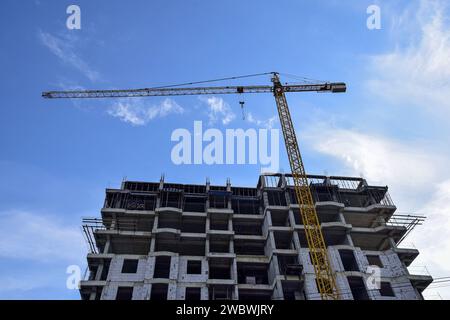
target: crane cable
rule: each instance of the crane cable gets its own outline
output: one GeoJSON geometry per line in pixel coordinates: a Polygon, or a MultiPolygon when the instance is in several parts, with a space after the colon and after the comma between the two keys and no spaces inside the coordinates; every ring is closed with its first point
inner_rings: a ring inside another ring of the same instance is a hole
{"type": "Polygon", "coordinates": [[[199,84],[215,82],[229,80],[233,80],[237,79],[253,77],[272,74],[275,72],[264,72],[266,73],[261,73],[245,75],[229,77],[222,78],[209,80],[201,81],[189,82],[177,84],[154,87],[150,88],[153,89],[158,89],[176,87],[188,85],[199,84]]]}
{"type": "Polygon", "coordinates": [[[289,78],[302,81],[304,83],[323,83],[328,82],[330,81],[326,81],[310,78],[306,77],[292,74],[286,73],[282,73],[280,72],[279,74],[289,78]]]}
{"type": "MultiPolygon", "coordinates": [[[[189,85],[200,84],[215,82],[240,79],[273,74],[277,72],[266,72],[262,73],[259,73],[244,75],[228,77],[221,78],[201,81],[188,82],[170,85],[159,86],[155,87],[151,87],[150,89],[157,89],[177,87],[189,85]]],[[[319,80],[287,73],[277,73],[283,75],[292,79],[300,80],[306,83],[325,83],[326,81],[319,80]]]]}

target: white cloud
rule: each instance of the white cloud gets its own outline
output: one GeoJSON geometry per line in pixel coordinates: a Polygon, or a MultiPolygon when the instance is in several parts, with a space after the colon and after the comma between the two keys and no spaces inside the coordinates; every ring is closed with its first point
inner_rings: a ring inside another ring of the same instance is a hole
{"type": "Polygon", "coordinates": [[[269,118],[265,120],[261,120],[256,118],[251,112],[248,112],[246,116],[246,120],[249,122],[265,128],[268,129],[272,129],[274,125],[277,121],[278,120],[278,116],[274,116],[269,118]]]}
{"type": "Polygon", "coordinates": [[[228,125],[231,121],[235,119],[236,116],[231,109],[228,103],[226,103],[223,99],[218,97],[213,96],[208,98],[200,97],[199,99],[207,104],[209,109],[208,112],[209,122],[210,126],[220,120],[223,125],[228,125]]]}
{"type": "Polygon", "coordinates": [[[58,299],[76,298],[77,294],[73,291],[66,288],[66,280],[68,276],[66,272],[68,265],[76,265],[80,267],[81,271],[85,269],[86,261],[87,246],[83,238],[79,225],[71,225],[59,216],[51,215],[45,215],[35,212],[14,210],[0,212],[0,261],[9,271],[0,275],[0,299],[29,299],[33,298],[58,299]]]}
{"type": "MultiPolygon", "coordinates": [[[[430,199],[419,211],[426,213],[427,218],[423,226],[420,226],[407,240],[415,244],[420,253],[414,264],[420,266],[425,266],[434,278],[445,277],[450,274],[450,243],[448,240],[448,236],[450,228],[450,179],[437,184],[430,191],[430,199]]],[[[450,288],[446,282],[440,284],[432,285],[424,292],[425,296],[437,298],[437,294],[446,299],[450,299],[450,288]],[[441,287],[444,285],[448,287],[441,287]]],[[[414,272],[415,268],[410,271],[414,272]]]]}
{"type": "MultiPolygon", "coordinates": [[[[342,163],[347,170],[343,174],[362,176],[367,179],[370,184],[388,185],[399,212],[422,215],[427,216],[423,226],[419,226],[406,238],[406,248],[410,242],[419,249],[420,255],[415,261],[410,271],[414,273],[422,273],[425,265],[433,277],[441,277],[450,275],[450,244],[448,237],[450,226],[450,177],[446,169],[449,159],[445,152],[433,150],[423,142],[405,142],[378,135],[367,134],[338,128],[328,128],[322,125],[318,128],[310,129],[303,136],[308,145],[320,153],[333,157],[342,163]]],[[[425,290],[425,296],[436,297],[437,292],[444,298],[450,299],[450,288],[441,288],[425,290]]]]}
{"type": "Polygon", "coordinates": [[[47,286],[55,280],[47,276],[42,278],[42,275],[36,276],[36,274],[26,274],[19,278],[7,275],[0,276],[0,280],[2,284],[0,287],[0,294],[4,295],[1,299],[9,299],[11,293],[24,292],[43,287],[47,286]]]}
{"type": "MultiPolygon", "coordinates": [[[[370,57],[370,76],[366,83],[372,95],[380,97],[401,107],[411,108],[413,106],[423,110],[430,116],[449,122],[450,109],[450,30],[448,1],[437,0],[433,1],[420,0],[418,8],[414,2],[401,13],[396,13],[392,23],[391,35],[395,42],[395,49],[390,52],[370,57]]],[[[406,240],[415,244],[421,253],[413,265],[426,266],[434,277],[441,277],[450,275],[450,244],[447,237],[450,232],[450,175],[447,169],[450,157],[448,150],[443,148],[431,150],[428,143],[417,143],[400,153],[405,155],[412,151],[411,155],[394,157],[394,164],[386,172],[397,177],[398,181],[387,182],[403,190],[403,194],[396,202],[399,208],[415,203],[418,212],[427,216],[424,225],[417,228],[406,240]],[[401,180],[412,184],[401,185],[401,180]]],[[[424,295],[436,298],[438,292],[442,298],[450,299],[450,287],[445,287],[425,290],[424,295]]],[[[447,134],[436,135],[435,146],[447,142],[447,134]]],[[[384,166],[377,160],[378,165],[371,166],[382,178],[386,171],[380,169],[384,166]]],[[[360,159],[367,166],[371,160],[360,159]]]]}
{"type": "Polygon", "coordinates": [[[386,185],[391,184],[400,187],[411,186],[420,189],[431,181],[434,181],[439,174],[439,167],[442,160],[432,152],[430,152],[418,143],[406,143],[380,136],[366,134],[344,129],[340,129],[326,128],[322,127],[307,131],[306,136],[308,142],[316,151],[339,159],[349,170],[349,174],[363,175],[370,183],[386,185]]]}
{"type": "Polygon", "coordinates": [[[450,261],[450,243],[448,240],[448,230],[450,230],[450,179],[439,183],[431,190],[430,199],[420,210],[427,213],[428,218],[425,224],[421,233],[411,238],[411,240],[416,239],[422,246],[427,247],[422,257],[429,257],[425,260],[431,261],[436,264],[441,264],[443,267],[449,264],[442,264],[443,261],[450,261]]]}
{"type": "Polygon", "coordinates": [[[46,46],[51,52],[59,58],[62,62],[71,66],[78,70],[90,80],[95,81],[99,80],[100,74],[89,66],[75,51],[74,45],[75,47],[76,38],[70,37],[60,38],[45,32],[39,31],[38,33],[38,37],[42,44],[46,46]]]}
{"type": "Polygon", "coordinates": [[[162,101],[162,103],[158,105],[146,105],[143,99],[134,98],[132,99],[127,99],[118,101],[107,111],[109,115],[119,118],[121,121],[129,123],[135,126],[141,126],[156,118],[160,118],[165,117],[171,114],[182,114],[185,110],[173,100],[168,98],[162,101]]]}
{"type": "Polygon", "coordinates": [[[0,257],[10,259],[22,259],[37,262],[52,263],[65,261],[69,264],[78,263],[82,260],[86,253],[86,246],[81,231],[78,227],[67,226],[60,220],[56,217],[21,211],[0,212],[0,257]]]}
{"type": "Polygon", "coordinates": [[[446,12],[448,8],[443,1],[422,1],[418,10],[405,10],[404,14],[398,14],[393,23],[398,30],[391,30],[396,42],[396,48],[391,52],[374,56],[370,60],[371,77],[367,82],[368,87],[372,93],[394,103],[400,103],[408,108],[412,105],[421,107],[432,113],[441,112],[450,113],[450,29],[446,12]],[[411,34],[415,34],[418,27],[420,37],[411,37],[411,34]],[[409,40],[406,46],[402,45],[405,39],[409,40]]]}

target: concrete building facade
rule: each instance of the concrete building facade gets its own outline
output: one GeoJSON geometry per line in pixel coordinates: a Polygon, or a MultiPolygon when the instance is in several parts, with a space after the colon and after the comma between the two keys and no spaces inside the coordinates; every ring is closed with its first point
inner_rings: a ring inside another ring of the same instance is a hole
{"type": "MultiPolygon", "coordinates": [[[[286,299],[315,300],[320,298],[291,177],[287,174],[260,175],[256,188],[232,186],[229,180],[224,186],[213,186],[208,181],[203,185],[195,185],[166,183],[163,178],[158,183],[124,181],[120,189],[107,189],[100,220],[95,218],[84,219],[83,229],[91,251],[87,256],[88,268],[85,279],[80,282],[81,299],[186,300],[236,300],[282,300],[286,299]]],[[[342,299],[422,299],[422,292],[432,280],[431,276],[410,274],[407,268],[420,252],[412,248],[399,248],[398,244],[423,218],[418,216],[394,214],[396,208],[385,187],[368,185],[364,178],[309,176],[310,185],[330,258],[342,299]],[[378,289],[373,287],[374,281],[378,281],[378,289]]]]}

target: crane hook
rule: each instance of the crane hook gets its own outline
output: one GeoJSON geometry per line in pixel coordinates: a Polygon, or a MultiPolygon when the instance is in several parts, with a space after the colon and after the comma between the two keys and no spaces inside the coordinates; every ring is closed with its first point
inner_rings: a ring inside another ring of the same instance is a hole
{"type": "Polygon", "coordinates": [[[245,101],[239,101],[239,103],[241,107],[242,113],[242,117],[244,121],[245,119],[244,107],[245,101]]]}

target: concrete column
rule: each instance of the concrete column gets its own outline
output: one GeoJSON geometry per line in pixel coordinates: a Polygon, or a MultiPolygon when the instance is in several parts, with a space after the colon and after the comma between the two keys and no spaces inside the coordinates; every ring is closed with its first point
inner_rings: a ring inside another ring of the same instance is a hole
{"type": "Polygon", "coordinates": [[[287,185],[287,183],[286,179],[285,174],[281,174],[279,178],[280,178],[280,183],[281,181],[280,187],[283,188],[287,185]]]}
{"type": "Polygon", "coordinates": [[[115,230],[117,226],[117,218],[115,213],[114,212],[112,219],[110,227],[110,229],[115,230]]]}
{"type": "Polygon", "coordinates": [[[283,300],[284,298],[284,296],[281,281],[277,279],[276,281],[276,285],[275,285],[273,294],[272,298],[275,300],[283,300]]]}
{"type": "Polygon", "coordinates": [[[269,205],[268,196],[266,191],[263,191],[263,203],[264,207],[270,206],[269,205]]]}
{"type": "Polygon", "coordinates": [[[97,280],[97,281],[101,279],[101,276],[103,272],[104,267],[104,263],[102,263],[98,266],[97,271],[95,276],[95,280],[97,280]]]}
{"type": "Polygon", "coordinates": [[[260,188],[265,188],[265,177],[264,175],[260,175],[259,179],[260,181],[260,188]]]}
{"type": "Polygon", "coordinates": [[[290,202],[290,198],[289,191],[288,193],[286,188],[283,192],[285,199],[287,205],[289,206],[290,202]]]}
{"type": "Polygon", "coordinates": [[[208,237],[205,242],[205,255],[207,255],[210,251],[210,247],[209,243],[210,245],[209,241],[210,241],[208,237]]]}
{"type": "Polygon", "coordinates": [[[389,240],[390,248],[392,249],[397,247],[397,246],[394,240],[390,237],[389,240]]]}
{"type": "Polygon", "coordinates": [[[156,243],[156,239],[155,236],[152,236],[152,237],[150,241],[150,248],[149,253],[151,253],[155,252],[156,243]]]}
{"type": "Polygon", "coordinates": [[[238,286],[237,288],[237,286],[233,286],[232,299],[233,300],[239,300],[238,286]]]}
{"type": "Polygon", "coordinates": [[[353,242],[350,234],[348,234],[350,233],[346,234],[346,236],[348,244],[349,245],[353,247],[354,247],[354,243],[353,242]]]}
{"type": "Polygon", "coordinates": [[[293,228],[294,228],[295,224],[295,219],[294,215],[293,210],[290,209],[288,214],[289,226],[293,228]]]}
{"type": "Polygon", "coordinates": [[[208,288],[209,287],[205,286],[201,288],[201,298],[199,299],[204,300],[209,300],[209,295],[208,288]]]}
{"type": "Polygon", "coordinates": [[[277,275],[280,275],[279,265],[278,261],[278,257],[275,255],[274,255],[271,260],[269,266],[269,282],[270,280],[272,284],[274,280],[275,280],[277,275]]]}
{"type": "Polygon", "coordinates": [[[206,227],[206,231],[207,233],[210,229],[210,216],[211,215],[207,214],[206,219],[206,224],[205,222],[206,227]]]}
{"type": "Polygon", "coordinates": [[[176,299],[177,290],[177,286],[176,282],[172,282],[168,284],[167,300],[176,300],[177,298],[176,299]]]}
{"type": "Polygon", "coordinates": [[[96,296],[96,291],[93,289],[91,293],[90,292],[89,300],[95,300],[96,296]]]}
{"type": "Polygon", "coordinates": [[[301,249],[301,244],[299,239],[298,232],[294,231],[293,232],[293,241],[295,249],[298,251],[301,249]]]}
{"type": "Polygon", "coordinates": [[[178,278],[179,260],[179,256],[171,256],[169,279],[173,280],[177,280],[178,278]]]}
{"type": "MultiPolygon", "coordinates": [[[[237,284],[237,263],[235,257],[231,265],[231,279],[233,279],[237,284]]],[[[235,300],[239,300],[238,289],[237,285],[232,287],[235,289],[232,295],[232,299],[235,300]]]]}
{"type": "Polygon", "coordinates": [[[107,242],[106,240],[105,246],[103,252],[104,254],[108,254],[110,250],[111,242],[110,236],[107,236],[107,242]]]}
{"type": "Polygon", "coordinates": [[[276,245],[274,236],[273,231],[269,231],[269,238],[268,236],[269,245],[271,248],[276,249],[276,245]]]}
{"type": "Polygon", "coordinates": [[[155,216],[153,225],[152,232],[155,232],[158,227],[159,219],[159,213],[156,213],[155,216]]]}

